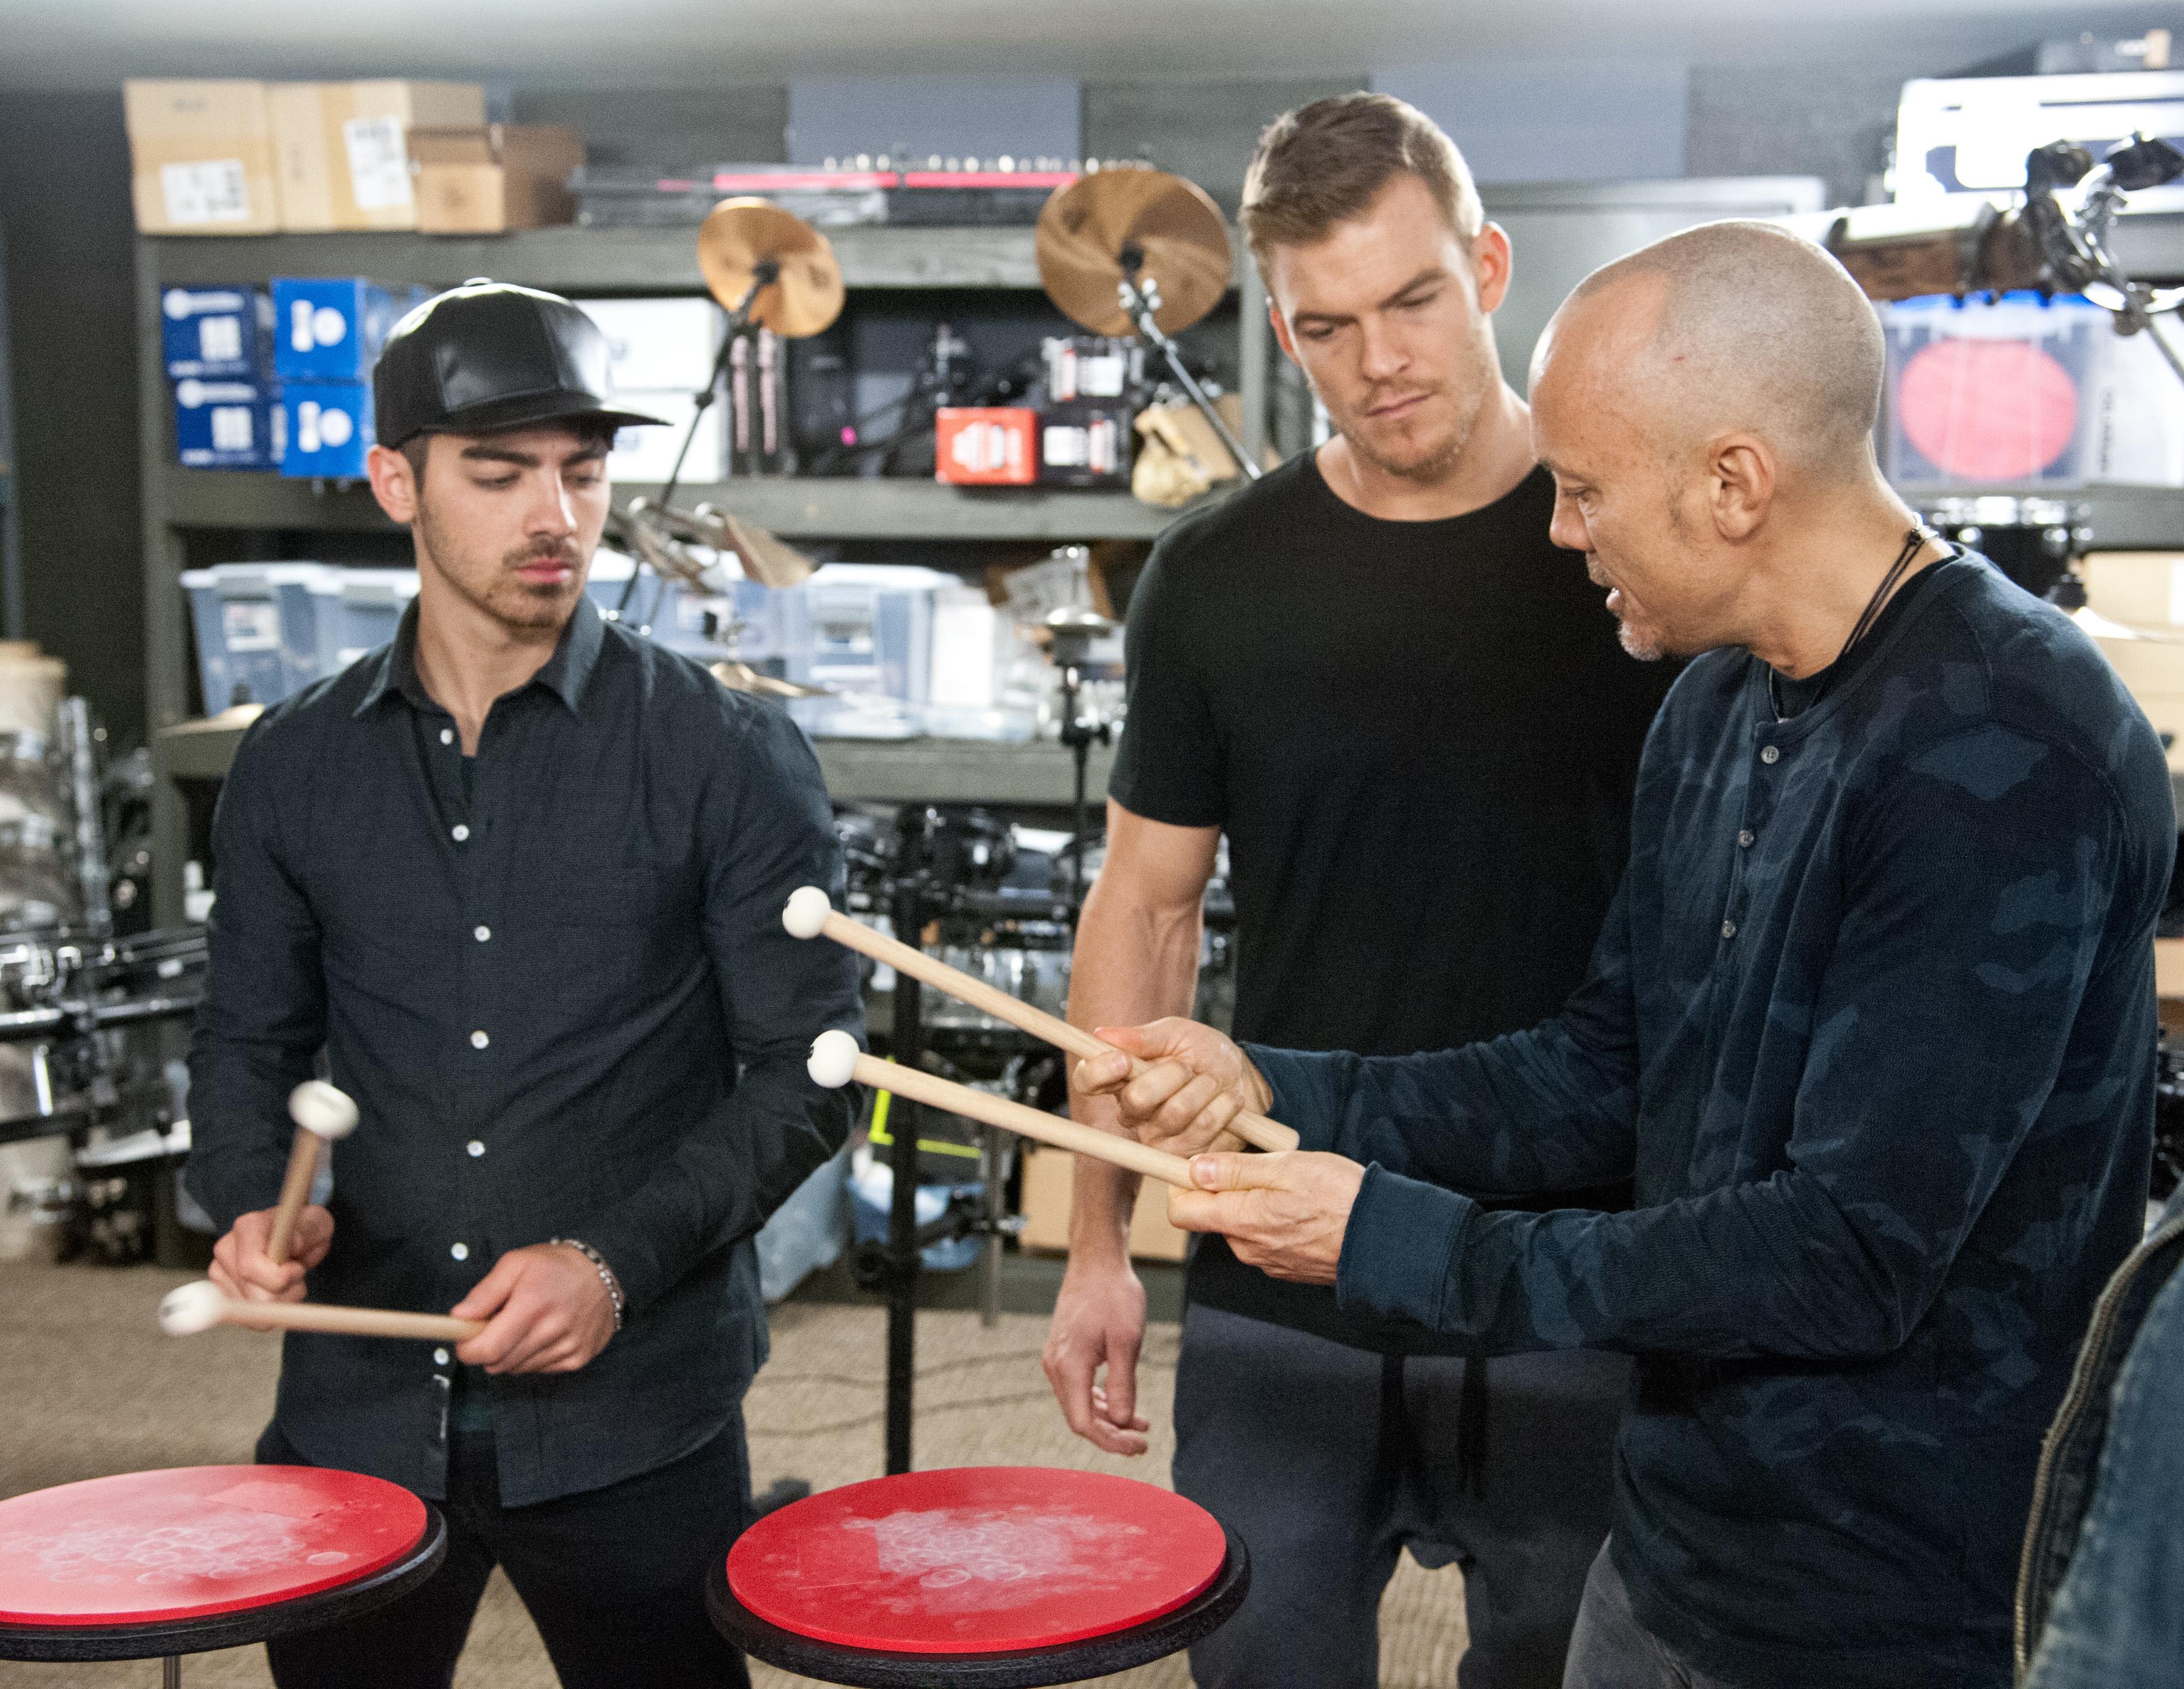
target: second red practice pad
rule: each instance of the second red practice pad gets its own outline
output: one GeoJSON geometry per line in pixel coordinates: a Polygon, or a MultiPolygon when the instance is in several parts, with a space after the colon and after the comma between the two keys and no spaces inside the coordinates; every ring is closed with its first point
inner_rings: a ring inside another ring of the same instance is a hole
{"type": "Polygon", "coordinates": [[[731,1592],[752,1615],[802,1636],[850,1647],[908,1653],[975,1654],[1050,1647],[1119,1632],[1180,1608],[1213,1584],[1226,1556],[1224,1530],[1206,1510],[1171,1492],[1137,1480],[1062,1469],[1004,1467],[942,1469],[870,1480],[824,1492],[766,1515],[733,1546],[725,1568],[731,1592]]]}
{"type": "Polygon", "coordinates": [[[416,1547],[426,1530],[427,1511],[417,1497],[393,1484],[359,1474],[321,1469],[249,1465],[162,1469],[79,1482],[0,1500],[0,1623],[20,1625],[97,1625],[176,1621],[230,1613],[296,1598],[369,1576],[416,1547]]]}

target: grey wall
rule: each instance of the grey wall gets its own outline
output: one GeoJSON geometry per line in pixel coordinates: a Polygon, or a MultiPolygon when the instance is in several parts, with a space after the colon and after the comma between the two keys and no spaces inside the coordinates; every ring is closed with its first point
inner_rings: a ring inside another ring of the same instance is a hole
{"type": "Polygon", "coordinates": [[[4,224],[27,635],[68,662],[71,688],[89,698],[122,745],[142,741],[144,703],[133,288],[135,234],[119,90],[106,93],[11,92],[0,103],[0,222],[4,224]]]}
{"type": "Polygon", "coordinates": [[[1261,130],[1284,112],[1315,99],[1355,91],[1367,84],[1362,70],[1352,74],[1268,81],[1211,82],[1174,81],[1087,83],[1083,93],[1083,135],[1087,153],[1103,158],[1143,156],[1160,168],[1186,176],[1205,189],[1232,215],[1239,202],[1245,171],[1261,130]]]}
{"type": "Polygon", "coordinates": [[[1824,176],[1829,184],[1830,205],[1865,203],[1868,181],[1882,170],[1893,136],[1901,84],[1919,76],[1951,74],[1953,64],[1906,63],[1899,58],[1885,65],[1782,71],[1746,66],[1696,66],[1691,72],[1685,123],[1685,172],[1696,177],[1803,174],[1824,176]]]}

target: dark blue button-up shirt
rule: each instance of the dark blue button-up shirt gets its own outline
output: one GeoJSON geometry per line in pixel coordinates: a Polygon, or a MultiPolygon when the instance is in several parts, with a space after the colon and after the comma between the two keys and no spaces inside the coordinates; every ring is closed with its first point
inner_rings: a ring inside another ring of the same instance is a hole
{"type": "MultiPolygon", "coordinates": [[[[191,1189],[222,1224],[276,1201],[292,1132],[284,1100],[326,1048],[333,1082],[358,1100],[361,1124],[332,1151],[334,1244],[308,1283],[315,1301],[444,1312],[510,1250],[564,1235],[591,1243],[614,1268],[629,1297],[627,1326],[578,1373],[494,1378],[488,1385],[503,1502],[516,1506],[600,1486],[664,1464],[712,1436],[765,1354],[765,1324],[749,1240],[770,1212],[843,1141],[856,1099],[812,1085],[803,1064],[818,1031],[862,1025],[854,960],[836,946],[790,939],[779,916],[799,884],[839,885],[839,858],[816,759],[786,716],[579,605],[552,660],[489,711],[474,760],[415,675],[414,608],[395,644],[266,712],[241,746],[216,811],[209,990],[192,1046],[191,1189]]],[[[276,1422],[305,1456],[443,1495],[451,1363],[422,1343],[293,1334],[287,1337],[276,1422]]]]}
{"type": "Polygon", "coordinates": [[[2156,736],[2090,639],[1975,558],[1936,565],[1913,603],[1859,648],[1819,702],[1778,721],[1762,664],[1741,650],[1702,656],[1680,678],[1652,730],[1640,771],[1630,865],[1585,986],[1560,1016],[1530,1031],[1444,1053],[1390,1059],[1254,1051],[1303,1143],[1371,1163],[1348,1226],[1336,1286],[1343,1304],[1407,1317],[1485,1352],[1596,1346],[1638,1354],[1638,1388],[1619,1430],[1613,1554],[1641,1622],[1708,1672],[1739,1685],[2006,1686],[2012,1591],[2039,1449],[2098,1290],[2142,1226],[2151,1139],[2155,1013],[2151,938],[2176,845],[2168,774],[2156,736]],[[1489,1212],[1460,1193],[1563,1190],[1635,1174],[1633,1212],[1489,1212]]]}

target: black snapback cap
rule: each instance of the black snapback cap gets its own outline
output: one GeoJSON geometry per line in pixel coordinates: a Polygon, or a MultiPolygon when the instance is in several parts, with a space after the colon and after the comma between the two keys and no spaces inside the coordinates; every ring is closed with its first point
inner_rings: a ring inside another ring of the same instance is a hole
{"type": "Polygon", "coordinates": [[[489,433],[566,419],[595,417],[616,426],[661,424],[664,420],[613,405],[608,342],[595,323],[572,302],[552,293],[477,278],[426,301],[398,322],[384,345],[372,374],[377,443],[396,448],[420,432],[489,433]]]}

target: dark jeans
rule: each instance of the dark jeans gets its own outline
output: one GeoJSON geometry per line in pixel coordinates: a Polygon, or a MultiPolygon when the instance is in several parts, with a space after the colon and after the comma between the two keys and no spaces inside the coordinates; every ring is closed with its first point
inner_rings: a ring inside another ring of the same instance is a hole
{"type": "Polygon", "coordinates": [[[1635,1618],[1624,1586],[1603,1545],[1589,1574],[1562,1689],[1732,1689],[1726,1682],[1700,1672],[1641,1625],[1635,1618]]]}
{"type": "MultiPolygon", "coordinates": [[[[492,1569],[501,1565],[536,1623],[561,1683],[570,1689],[717,1689],[749,1683],[742,1657],[714,1629],[704,1611],[703,1576],[747,1523],[749,1478],[740,1410],[710,1442],[670,1465],[604,1488],[528,1507],[502,1508],[490,1435],[452,1431],[445,1502],[450,1547],[443,1567],[418,1591],[356,1619],[267,1644],[273,1678],[284,1689],[447,1689],[492,1569]]],[[[270,1426],[256,1450],[260,1463],[309,1464],[270,1426]]]]}
{"type": "Polygon", "coordinates": [[[1557,1689],[1588,1568],[1609,1530],[1613,1435],[1630,1372],[1624,1357],[1585,1352],[1492,1359],[1482,1493],[1472,1493],[1455,1469],[1464,1359],[1413,1357],[1402,1363],[1401,1406],[1384,1401],[1381,1357],[1246,1317],[1194,1305],[1185,1315],[1175,1398],[1175,1486],[1241,1536],[1252,1556],[1252,1590],[1238,1615],[1190,1651],[1200,1689],[1372,1689],[1379,1679],[1378,1604],[1407,1543],[1424,1565],[1461,1564],[1471,1644],[1457,1671],[1462,1689],[1557,1689]]]}

